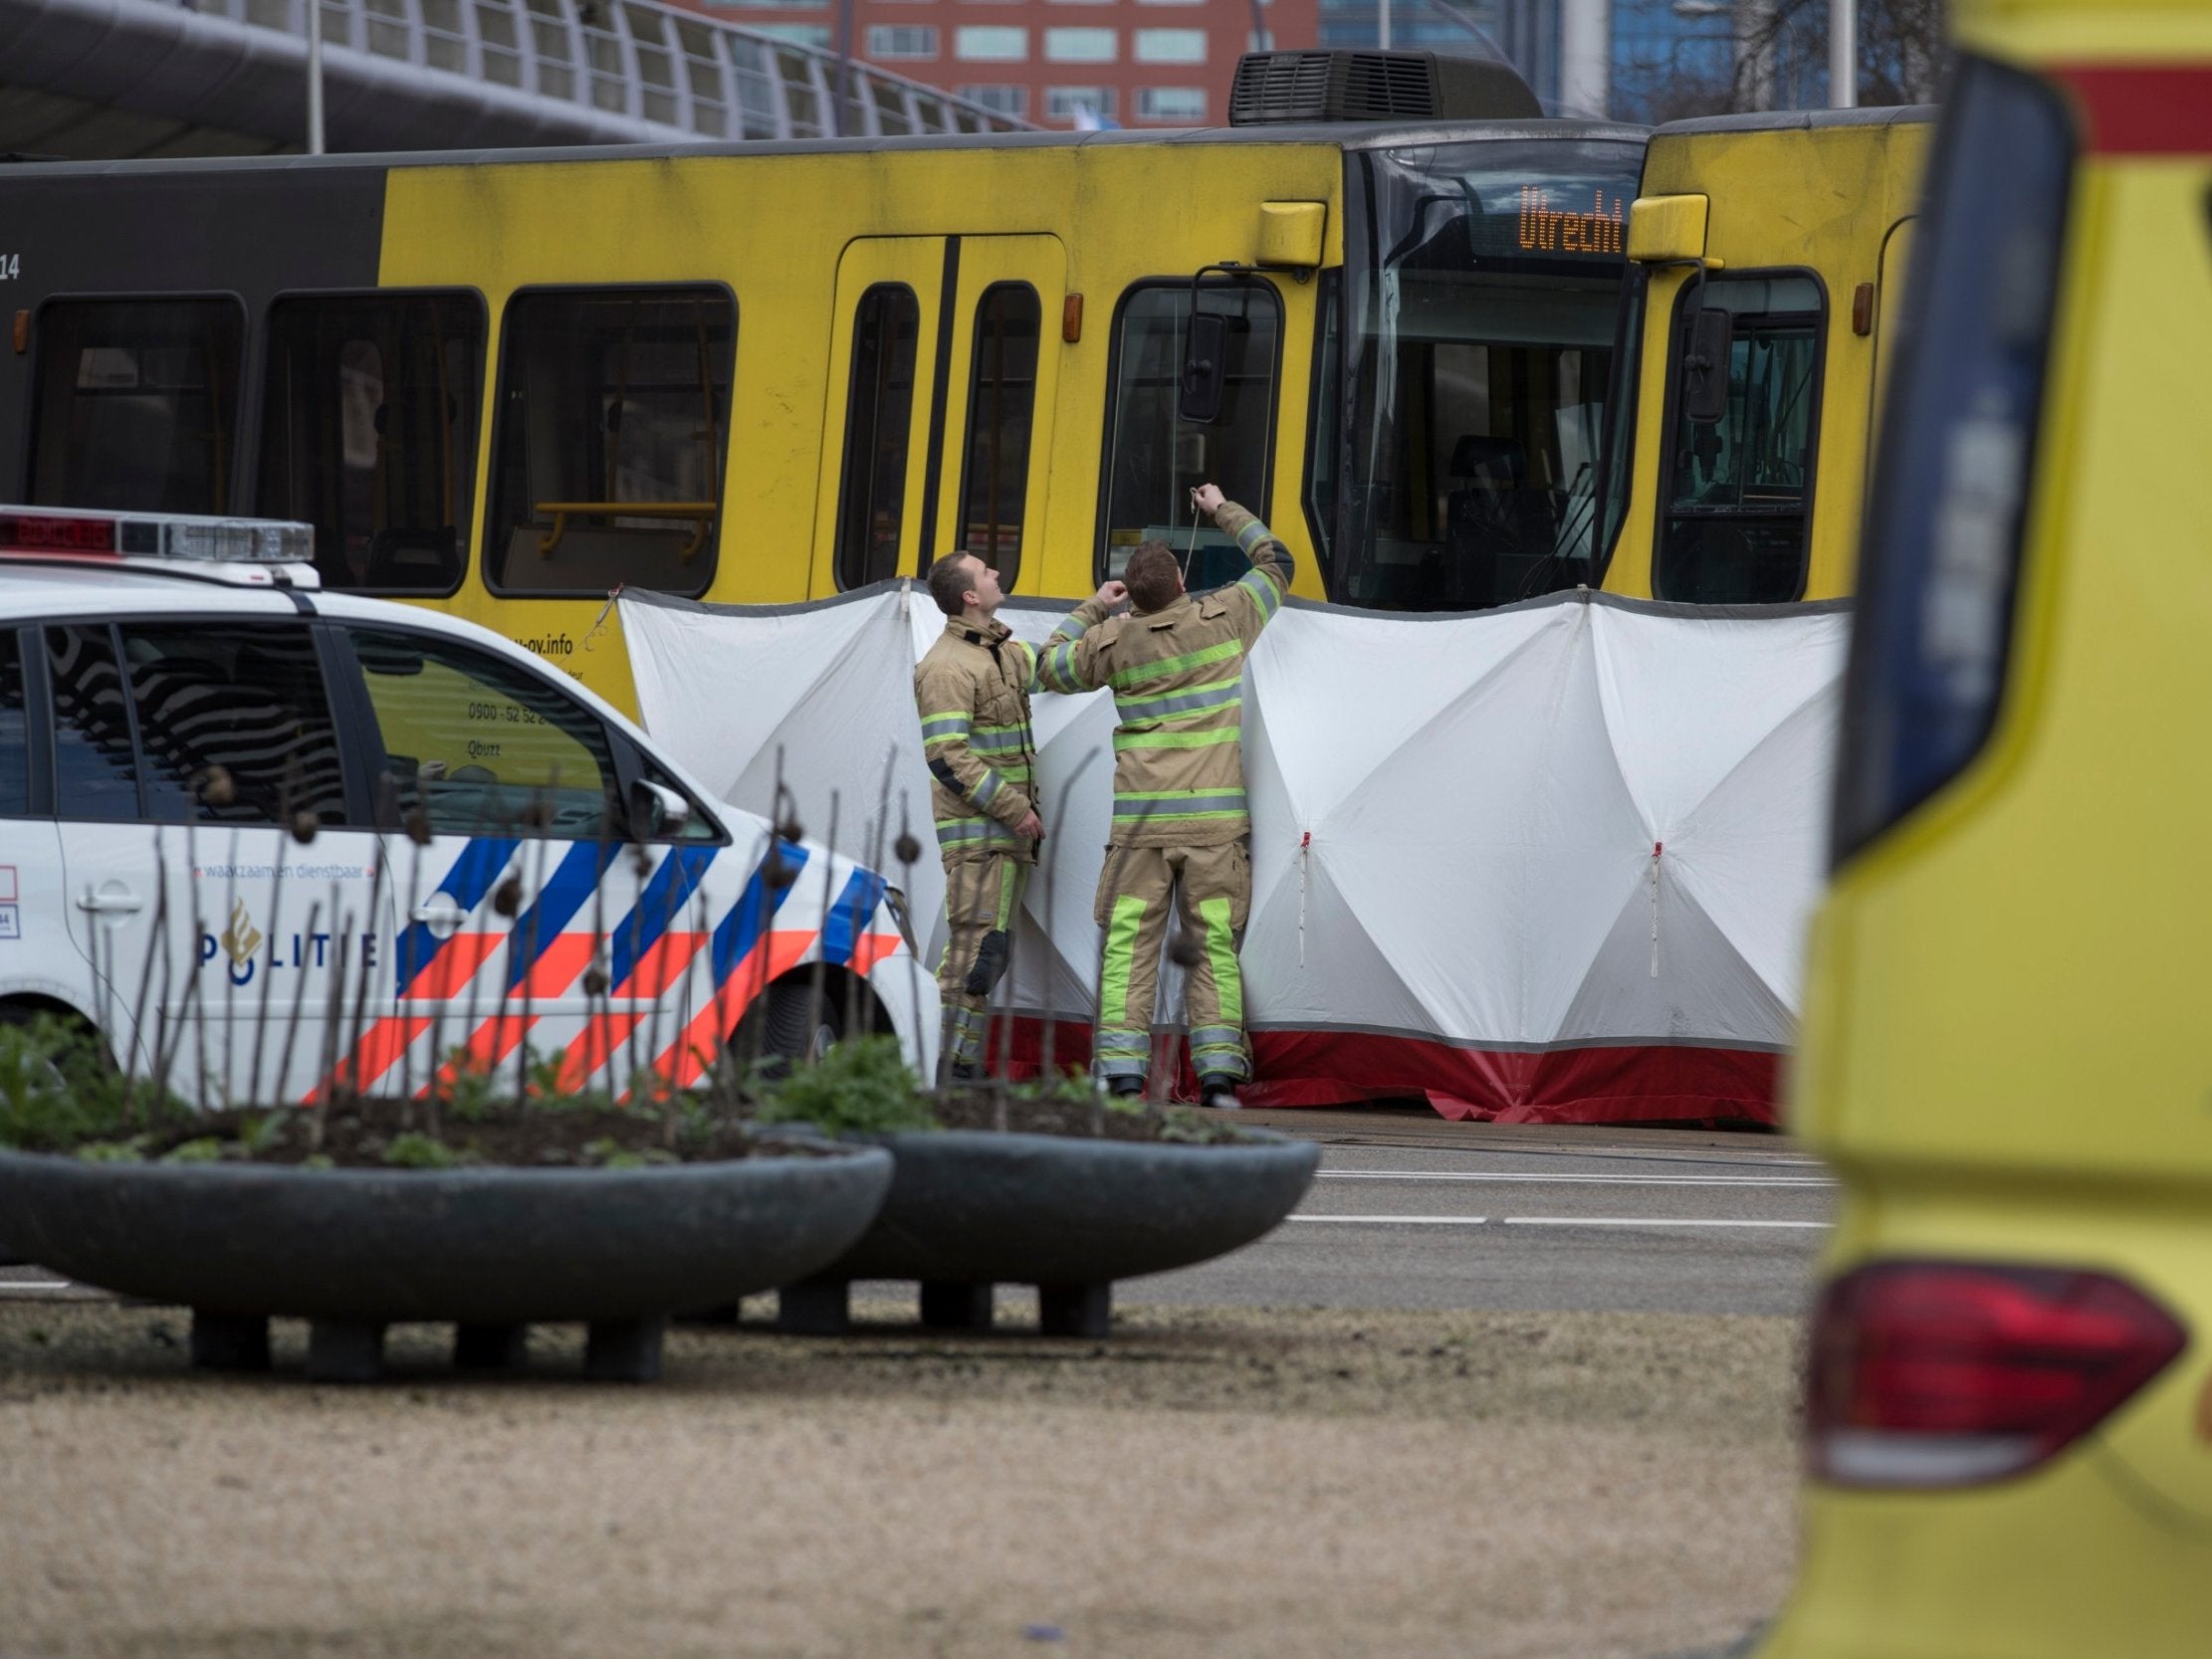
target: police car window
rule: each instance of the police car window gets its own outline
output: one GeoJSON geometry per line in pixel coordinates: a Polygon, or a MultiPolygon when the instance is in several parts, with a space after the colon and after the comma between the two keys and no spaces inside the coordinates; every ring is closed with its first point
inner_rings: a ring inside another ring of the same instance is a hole
{"type": "Polygon", "coordinates": [[[29,737],[23,676],[17,635],[11,631],[0,632],[0,815],[21,815],[29,811],[29,737]]]}
{"type": "Polygon", "coordinates": [[[109,627],[103,625],[56,626],[46,631],[48,670],[53,703],[56,799],[61,817],[86,821],[134,821],[140,817],[140,801],[124,685],[109,627]]]}
{"type": "Polygon", "coordinates": [[[588,840],[621,823],[616,776],[604,724],[551,683],[528,670],[460,645],[423,635],[355,627],[350,633],[385,746],[383,771],[403,816],[419,809],[433,835],[508,834],[588,840]]]}
{"type": "Polygon", "coordinates": [[[306,626],[123,624],[119,630],[136,720],[145,815],[156,821],[291,826],[306,812],[318,827],[343,827],[348,821],[338,743],[312,636],[306,626]]]}

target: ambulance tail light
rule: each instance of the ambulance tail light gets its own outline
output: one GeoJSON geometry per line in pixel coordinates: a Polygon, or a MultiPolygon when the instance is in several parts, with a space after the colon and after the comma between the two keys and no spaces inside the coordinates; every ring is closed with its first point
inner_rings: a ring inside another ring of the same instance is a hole
{"type": "Polygon", "coordinates": [[[1889,1261],[1862,1267],[1830,1285],[1814,1317],[1808,1379],[1807,1440],[1812,1474],[1830,1484],[1860,1488],[1938,1489],[1985,1485],[2036,1469],[2105,1420],[2175,1358],[2187,1344],[2184,1330],[2165,1310],[2128,1284],[2102,1273],[1948,1262],[1889,1261]]]}
{"type": "Polygon", "coordinates": [[[2055,311],[2076,142],[2066,104],[2047,84],[2018,71],[1971,58],[1963,60],[1942,120],[1865,520],[1831,848],[1839,866],[1964,769],[1994,729],[2006,669],[2055,311]]]}

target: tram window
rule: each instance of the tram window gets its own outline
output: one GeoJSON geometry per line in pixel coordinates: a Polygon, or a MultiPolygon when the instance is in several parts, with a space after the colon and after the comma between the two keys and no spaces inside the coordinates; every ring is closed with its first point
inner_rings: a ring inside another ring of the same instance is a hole
{"type": "Polygon", "coordinates": [[[621,585],[691,595],[704,593],[714,573],[737,325],[736,305],[726,289],[701,288],[524,292],[509,301],[504,327],[491,499],[484,547],[486,577],[496,592],[602,596],[621,585]]]}
{"type": "Polygon", "coordinates": [[[1012,591],[1018,578],[1036,383],[1041,308],[1036,291],[1024,283],[998,283],[986,290],[978,306],[969,406],[967,463],[962,488],[963,547],[998,569],[1002,589],[1012,591]]]}
{"type": "Polygon", "coordinates": [[[0,817],[24,815],[29,809],[30,738],[22,664],[17,634],[13,631],[0,631],[0,817]]]}
{"type": "Polygon", "coordinates": [[[835,566],[839,586],[847,590],[898,575],[919,328],[919,309],[914,293],[903,285],[881,284],[868,288],[856,303],[843,467],[838,515],[835,566]]]}
{"type": "Polygon", "coordinates": [[[1259,282],[1206,283],[1199,304],[1227,321],[1224,387],[1218,417],[1206,425],[1184,422],[1179,411],[1180,374],[1192,298],[1189,284],[1143,286],[1126,297],[1117,322],[1116,367],[1108,416],[1109,446],[1105,483],[1106,509],[1098,565],[1104,578],[1119,578],[1133,549],[1145,539],[1167,539],[1180,551],[1192,547],[1188,584],[1194,591],[1231,581],[1246,566],[1232,539],[1209,524],[1193,531],[1192,488],[1212,481],[1231,500],[1261,512],[1268,500],[1275,383],[1279,363],[1280,306],[1272,286],[1259,282]]]}
{"type": "Polygon", "coordinates": [[[80,508],[213,514],[231,511],[229,484],[235,445],[243,313],[239,303],[229,298],[56,301],[40,311],[30,473],[32,502],[80,508]]]}
{"type": "Polygon", "coordinates": [[[1676,317],[1670,374],[1677,386],[1690,318],[1689,294],[1701,286],[1698,304],[1734,313],[1725,407],[1718,422],[1696,423],[1675,412],[1662,477],[1665,496],[1654,565],[1655,592],[1662,599],[1719,604],[1786,602],[1802,596],[1808,556],[1812,476],[1818,428],[1822,291],[1811,276],[1746,276],[1709,279],[1686,290],[1676,317]]]}
{"type": "Polygon", "coordinates": [[[262,516],[308,521],[316,527],[316,562],[328,587],[394,592],[450,593],[462,580],[473,500],[485,328],[481,301],[467,293],[289,298],[271,306],[256,507],[262,516]]]}

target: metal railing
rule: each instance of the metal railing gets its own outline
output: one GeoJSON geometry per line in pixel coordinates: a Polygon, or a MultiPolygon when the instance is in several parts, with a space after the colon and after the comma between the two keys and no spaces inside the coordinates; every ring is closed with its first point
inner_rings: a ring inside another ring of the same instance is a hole
{"type": "MultiPolygon", "coordinates": [[[[650,0],[321,0],[325,49],[332,70],[345,52],[519,96],[570,105],[588,129],[609,138],[663,141],[979,132],[1023,129],[1029,124],[861,63],[650,0]],[[847,92],[838,118],[840,78],[847,92]]],[[[309,0],[195,0],[198,14],[305,39],[309,0]]]]}

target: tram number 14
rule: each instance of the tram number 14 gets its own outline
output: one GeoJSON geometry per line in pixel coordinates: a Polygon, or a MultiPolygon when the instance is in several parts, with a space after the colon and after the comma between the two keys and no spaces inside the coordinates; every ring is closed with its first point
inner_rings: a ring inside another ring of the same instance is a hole
{"type": "Polygon", "coordinates": [[[0,281],[15,280],[20,277],[20,254],[0,254],[0,281]]]}

